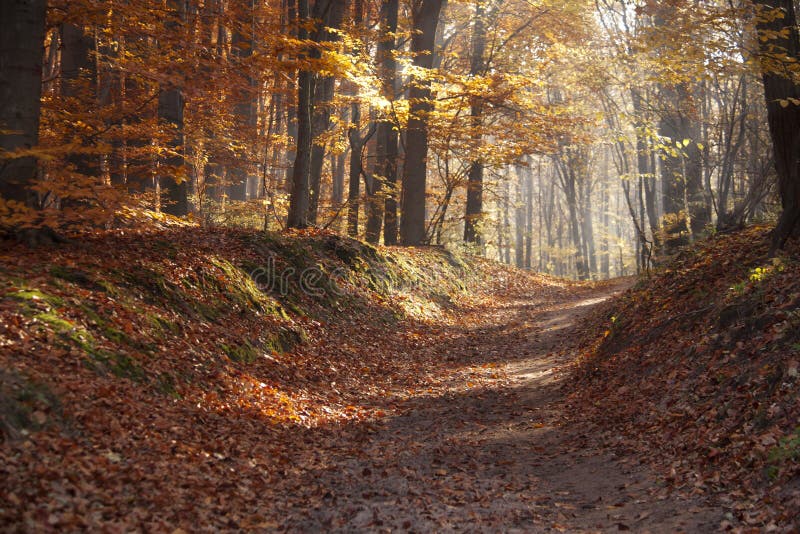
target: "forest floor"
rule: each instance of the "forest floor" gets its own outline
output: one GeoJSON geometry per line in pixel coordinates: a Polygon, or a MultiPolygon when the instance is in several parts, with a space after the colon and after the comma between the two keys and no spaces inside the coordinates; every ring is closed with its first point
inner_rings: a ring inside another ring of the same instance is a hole
{"type": "Polygon", "coordinates": [[[619,456],[579,427],[570,426],[562,389],[566,368],[575,358],[576,341],[581,337],[581,322],[602,302],[631,285],[632,279],[622,279],[587,287],[575,286],[543,295],[541,290],[507,292],[479,305],[461,308],[457,323],[431,326],[431,332],[417,331],[418,350],[436,352],[451,361],[455,370],[466,362],[491,368],[499,379],[467,390],[458,375],[450,376],[450,385],[434,397],[425,396],[409,400],[399,416],[348,429],[328,438],[329,448],[317,452],[325,457],[325,467],[310,470],[302,463],[309,451],[297,450],[290,456],[293,476],[283,481],[278,504],[283,518],[275,526],[294,531],[351,531],[355,530],[436,532],[457,531],[527,532],[534,531],[606,531],[695,532],[717,530],[722,519],[722,509],[707,500],[667,492],[662,482],[635,456],[619,456]]]}
{"type": "Polygon", "coordinates": [[[240,230],[169,227],[98,235],[50,248],[0,247],[0,529],[5,532],[234,530],[447,532],[632,531],[642,532],[797,531],[800,505],[800,244],[776,258],[767,258],[768,232],[758,227],[698,242],[647,277],[579,284],[433,248],[377,248],[328,233],[272,234],[240,230]]]}

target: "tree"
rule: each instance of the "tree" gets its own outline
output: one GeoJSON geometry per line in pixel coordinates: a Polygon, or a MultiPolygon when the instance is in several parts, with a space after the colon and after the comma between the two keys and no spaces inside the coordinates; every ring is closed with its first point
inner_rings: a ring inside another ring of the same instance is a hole
{"type": "MultiPolygon", "coordinates": [[[[91,75],[90,81],[94,81],[95,75],[95,63],[92,54],[94,47],[94,38],[86,33],[83,27],[64,21],[59,29],[59,46],[61,50],[61,59],[60,69],[61,77],[60,82],[61,96],[68,98],[81,99],[81,75],[84,70],[91,75]]],[[[86,154],[74,153],[67,159],[76,169],[81,174],[88,175],[97,170],[90,165],[89,159],[86,154]]]]}
{"type": "MultiPolygon", "coordinates": [[[[352,237],[357,237],[359,226],[359,202],[361,178],[363,174],[363,152],[367,142],[375,130],[375,123],[371,125],[369,131],[362,135],[361,104],[358,98],[353,98],[350,107],[350,123],[347,133],[350,149],[348,187],[347,234],[352,237]]],[[[353,4],[353,18],[354,26],[358,27],[362,24],[364,16],[364,2],[360,0],[355,0],[353,4]]],[[[348,84],[349,93],[354,97],[358,96],[359,90],[357,84],[348,84]]],[[[354,57],[360,57],[363,51],[358,47],[353,52],[354,57]]]]}
{"type": "Polygon", "coordinates": [[[396,63],[395,56],[399,0],[384,0],[381,4],[380,16],[381,20],[380,37],[377,48],[376,57],[379,67],[382,94],[390,105],[383,118],[378,122],[376,132],[376,151],[374,191],[368,200],[368,218],[366,232],[367,242],[375,243],[379,241],[382,221],[384,224],[384,242],[389,245],[397,244],[397,211],[395,190],[397,178],[398,136],[393,110],[395,97],[396,71],[396,63]]]}
{"type": "MultiPolygon", "coordinates": [[[[14,152],[27,150],[37,146],[40,109],[42,52],[44,39],[46,0],[19,0],[12,2],[0,2],[0,18],[3,22],[3,29],[0,33],[0,159],[0,215],[6,217],[18,212],[23,208],[33,208],[37,205],[36,194],[32,188],[37,174],[37,159],[29,154],[19,158],[14,152]]],[[[10,219],[15,226],[20,222],[10,219]]]]}
{"type": "Polygon", "coordinates": [[[665,214],[664,227],[666,234],[665,245],[684,244],[703,229],[710,219],[703,196],[702,167],[701,153],[698,144],[700,140],[700,122],[695,110],[699,108],[696,102],[700,96],[696,93],[694,84],[681,83],[676,86],[663,85],[661,93],[663,107],[659,123],[659,133],[662,137],[664,145],[661,168],[662,176],[662,194],[665,214]]]}
{"type": "MultiPolygon", "coordinates": [[[[388,118],[378,125],[377,136],[377,154],[376,169],[385,182],[387,189],[385,203],[384,228],[384,244],[389,245],[397,245],[398,233],[397,193],[398,149],[399,136],[396,122],[391,112],[388,118]]],[[[397,33],[399,0],[383,0],[381,7],[381,39],[378,46],[382,87],[384,96],[393,107],[395,101],[396,77],[396,61],[394,55],[397,46],[396,31],[397,33]]]]}
{"type": "MultiPolygon", "coordinates": [[[[326,148],[325,140],[319,138],[330,128],[331,104],[334,94],[335,76],[318,74],[314,87],[312,125],[312,131],[313,139],[310,165],[309,192],[309,222],[316,225],[320,191],[321,178],[326,148]]],[[[338,34],[334,32],[341,26],[348,3],[344,0],[330,2],[326,7],[323,20],[324,25],[316,29],[314,40],[318,42],[338,41],[338,34]]],[[[322,0],[317,0],[317,4],[321,6],[323,4],[322,0]]]]}
{"type": "Polygon", "coordinates": [[[773,145],[774,162],[778,177],[778,188],[781,200],[782,211],[773,234],[771,253],[782,247],[790,236],[797,233],[800,216],[800,86],[797,81],[799,73],[797,67],[800,56],[800,42],[798,38],[797,19],[793,0],[756,0],[756,4],[761,8],[758,14],[757,24],[760,46],[760,62],[767,108],[769,129],[773,145]]]}
{"type": "Polygon", "coordinates": [[[569,222],[570,236],[574,250],[574,254],[576,269],[580,279],[589,279],[589,268],[585,245],[585,227],[581,223],[579,214],[581,190],[588,179],[587,175],[588,169],[586,147],[565,146],[560,154],[554,158],[560,186],[565,196],[569,214],[569,222]]]}
{"type": "MultiPolygon", "coordinates": [[[[467,194],[464,231],[464,241],[470,243],[480,243],[479,229],[481,216],[483,211],[483,184],[484,164],[478,156],[470,165],[468,175],[467,194]]],[[[482,74],[484,69],[484,57],[486,45],[486,27],[484,2],[480,0],[475,3],[475,11],[471,42],[470,75],[474,76],[482,74]]],[[[479,96],[473,96],[470,108],[471,125],[473,129],[472,137],[475,144],[480,145],[482,135],[480,130],[483,107],[483,102],[479,96]]]]}
{"type": "MultiPolygon", "coordinates": [[[[296,154],[292,172],[291,192],[287,226],[291,228],[306,228],[309,224],[309,181],[312,140],[311,118],[312,112],[313,75],[309,66],[304,66],[298,75],[297,104],[297,133],[296,154]]],[[[308,31],[306,27],[309,16],[309,0],[297,0],[298,40],[308,39],[308,31]]]]}
{"type": "MultiPolygon", "coordinates": [[[[408,123],[406,129],[406,152],[402,182],[401,214],[400,236],[403,245],[420,245],[426,240],[426,191],[428,136],[427,115],[432,110],[430,82],[421,70],[417,70],[412,77],[409,93],[410,106],[408,123]]],[[[411,42],[411,49],[414,67],[426,70],[432,68],[436,30],[443,0],[415,0],[412,13],[414,33],[411,42]]]]}
{"type": "Polygon", "coordinates": [[[249,67],[248,62],[252,57],[255,46],[256,36],[252,34],[252,28],[247,28],[249,22],[255,15],[254,10],[255,4],[254,0],[249,0],[243,4],[243,11],[240,15],[239,27],[233,32],[231,51],[231,58],[237,62],[238,69],[244,74],[244,86],[238,95],[234,95],[235,103],[233,112],[236,123],[240,128],[237,135],[245,140],[250,140],[240,152],[238,159],[240,163],[231,167],[228,174],[228,196],[231,200],[244,201],[250,196],[255,196],[248,186],[252,172],[251,165],[247,164],[251,150],[248,145],[252,143],[252,132],[256,125],[256,119],[258,105],[256,83],[248,71],[249,67]]]}
{"type": "MultiPolygon", "coordinates": [[[[172,129],[173,134],[168,149],[168,155],[160,162],[162,171],[159,178],[161,189],[166,191],[166,204],[163,208],[164,212],[178,216],[187,215],[189,210],[187,182],[185,178],[185,172],[183,152],[184,138],[184,98],[181,86],[176,80],[172,80],[160,86],[158,98],[158,118],[172,129]]],[[[180,32],[185,15],[185,2],[178,0],[169,0],[168,5],[170,10],[168,16],[172,19],[165,25],[171,32],[174,39],[180,32]]]]}

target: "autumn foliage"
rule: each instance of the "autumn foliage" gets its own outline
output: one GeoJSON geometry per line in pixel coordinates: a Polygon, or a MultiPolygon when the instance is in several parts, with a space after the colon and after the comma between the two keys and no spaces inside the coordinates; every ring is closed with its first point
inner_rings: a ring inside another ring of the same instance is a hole
{"type": "Polygon", "coordinates": [[[587,455],[614,482],[631,474],[608,459],[612,451],[645,474],[638,491],[668,505],[660,515],[678,514],[670,525],[794,531],[799,527],[800,248],[800,47],[794,1],[454,0],[33,0],[0,3],[0,163],[0,529],[17,531],[247,529],[523,530],[661,526],[633,497],[635,518],[612,517],[602,483],[577,492],[561,471],[587,455]],[[682,513],[683,502],[696,503],[697,518],[682,513]],[[410,468],[403,463],[409,449],[418,452],[410,468]]]}

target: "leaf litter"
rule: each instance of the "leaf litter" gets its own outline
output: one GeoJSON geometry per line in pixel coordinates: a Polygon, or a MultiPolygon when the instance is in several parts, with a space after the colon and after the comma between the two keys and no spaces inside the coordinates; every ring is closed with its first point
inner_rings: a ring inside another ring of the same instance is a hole
{"type": "MultiPolygon", "coordinates": [[[[10,249],[3,253],[0,345],[3,373],[0,383],[3,441],[0,451],[0,522],[10,531],[91,529],[132,530],[449,531],[560,531],[745,529],[752,525],[788,529],[792,524],[779,506],[792,500],[759,501],[755,483],[737,490],[725,478],[748,469],[735,461],[736,439],[757,440],[763,465],[773,465],[770,486],[791,481],[794,446],[781,425],[767,425],[756,437],[740,424],[723,441],[723,428],[705,424],[714,437],[676,447],[675,436],[693,436],[685,415],[698,413],[685,381],[702,373],[672,363],[648,374],[626,360],[638,349],[654,361],[677,360],[653,355],[660,335],[688,359],[705,353],[693,345],[699,333],[676,330],[711,304],[689,287],[712,288],[689,264],[703,254],[685,258],[617,299],[604,300],[631,285],[632,279],[580,285],[430,249],[374,248],[322,232],[276,235],[232,230],[180,229],[116,232],[49,250],[10,249]],[[261,287],[253,274],[272,258],[279,272],[314,266],[319,282],[345,291],[305,292],[298,285],[261,287]],[[648,420],[638,408],[659,405],[658,386],[672,392],[659,417],[648,420]],[[636,335],[636,343],[607,330],[610,317],[636,335]],[[684,461],[709,443],[700,467],[684,461]],[[675,286],[673,269],[680,269],[686,285],[675,286]],[[714,479],[711,461],[729,469],[714,479]]],[[[781,270],[745,271],[752,278],[736,290],[749,299],[758,281],[787,282],[794,264],[788,258],[781,270]]],[[[779,344],[794,342],[777,325],[791,314],[786,310],[765,328],[779,344]]],[[[766,414],[789,420],[787,401],[766,414]]],[[[742,405],[723,401],[717,413],[734,414],[742,405]]],[[[721,333],[717,342],[734,351],[745,350],[721,333]]],[[[759,385],[773,375],[761,366],[754,366],[759,385]]],[[[734,297],[718,311],[744,304],[734,297]]],[[[781,376],[792,377],[792,365],[786,363],[781,376]]],[[[765,311],[775,299],[758,301],[765,311]]]]}

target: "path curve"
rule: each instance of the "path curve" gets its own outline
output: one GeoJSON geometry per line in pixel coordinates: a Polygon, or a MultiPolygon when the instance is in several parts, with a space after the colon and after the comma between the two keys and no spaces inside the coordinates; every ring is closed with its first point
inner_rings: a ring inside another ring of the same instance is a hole
{"type": "Polygon", "coordinates": [[[568,349],[576,343],[581,320],[605,300],[629,286],[631,280],[621,280],[592,288],[559,292],[546,300],[536,293],[513,296],[487,306],[466,310],[462,321],[453,326],[443,347],[439,336],[422,349],[439,351],[448,361],[481,361],[508,377],[485,387],[466,389],[454,387],[444,395],[420,397],[409,402],[401,415],[373,424],[325,431],[339,432],[319,454],[321,459],[315,467],[296,466],[287,489],[293,498],[277,505],[283,508],[280,528],[290,531],[400,532],[607,532],[625,530],[641,532],[706,532],[718,528],[722,510],[700,501],[687,501],[666,492],[640,458],[620,456],[602,446],[588,433],[568,425],[560,388],[565,373],[558,371],[575,355],[568,349]]]}

